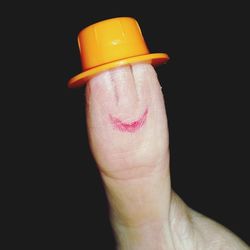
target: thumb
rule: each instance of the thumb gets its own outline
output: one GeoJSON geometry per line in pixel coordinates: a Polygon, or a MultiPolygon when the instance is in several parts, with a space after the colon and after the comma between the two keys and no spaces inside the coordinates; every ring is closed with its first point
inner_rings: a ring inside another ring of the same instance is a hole
{"type": "Polygon", "coordinates": [[[117,68],[103,72],[90,80],[86,87],[87,117],[89,139],[92,150],[105,185],[110,206],[111,216],[114,228],[118,228],[119,226],[128,228],[143,227],[149,224],[160,225],[162,221],[167,221],[171,195],[169,171],[169,158],[167,121],[163,97],[158,79],[153,67],[150,64],[142,63],[117,68]]]}

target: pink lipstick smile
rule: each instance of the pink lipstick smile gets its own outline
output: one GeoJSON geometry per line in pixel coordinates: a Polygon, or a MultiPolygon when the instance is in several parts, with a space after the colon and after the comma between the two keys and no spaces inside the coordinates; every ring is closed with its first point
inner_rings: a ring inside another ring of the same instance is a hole
{"type": "Polygon", "coordinates": [[[148,109],[145,110],[145,111],[139,119],[135,121],[133,121],[129,123],[124,122],[117,118],[112,116],[113,115],[109,115],[110,120],[114,128],[122,132],[126,132],[133,133],[140,129],[144,124],[145,124],[148,112],[148,109]]]}

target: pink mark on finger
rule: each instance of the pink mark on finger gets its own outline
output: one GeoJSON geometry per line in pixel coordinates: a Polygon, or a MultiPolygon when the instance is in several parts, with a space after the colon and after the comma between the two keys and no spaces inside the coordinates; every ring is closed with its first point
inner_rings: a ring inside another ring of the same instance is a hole
{"type": "Polygon", "coordinates": [[[126,132],[133,133],[140,129],[144,124],[145,124],[148,112],[148,109],[145,110],[145,111],[138,120],[128,123],[122,121],[118,118],[114,117],[111,115],[109,115],[110,120],[114,128],[122,132],[126,132]]]}

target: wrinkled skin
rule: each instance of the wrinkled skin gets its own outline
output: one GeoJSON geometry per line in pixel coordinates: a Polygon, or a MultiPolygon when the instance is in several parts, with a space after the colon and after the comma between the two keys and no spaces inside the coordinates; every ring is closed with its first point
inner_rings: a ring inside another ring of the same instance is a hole
{"type": "Polygon", "coordinates": [[[163,95],[154,68],[148,64],[141,63],[130,66],[125,66],[106,71],[92,78],[86,86],[87,117],[89,140],[94,156],[103,179],[110,206],[110,217],[116,236],[119,249],[139,250],[164,249],[236,249],[249,249],[249,247],[236,236],[224,227],[192,210],[172,191],[169,170],[169,141],[167,120],[163,95]]]}

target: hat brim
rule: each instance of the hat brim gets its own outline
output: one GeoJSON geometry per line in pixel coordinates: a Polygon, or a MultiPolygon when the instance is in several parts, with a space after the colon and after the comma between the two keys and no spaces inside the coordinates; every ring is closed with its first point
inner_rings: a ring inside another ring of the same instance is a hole
{"type": "Polygon", "coordinates": [[[167,54],[163,53],[151,53],[153,54],[142,55],[123,59],[109,63],[98,66],[85,71],[77,75],[70,79],[68,83],[68,87],[72,88],[79,87],[85,84],[90,78],[99,73],[106,70],[125,65],[134,63],[143,62],[147,62],[155,66],[163,63],[167,61],[168,61],[169,57],[167,54]]]}

